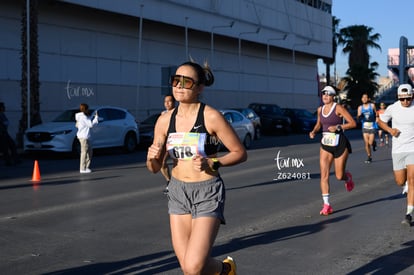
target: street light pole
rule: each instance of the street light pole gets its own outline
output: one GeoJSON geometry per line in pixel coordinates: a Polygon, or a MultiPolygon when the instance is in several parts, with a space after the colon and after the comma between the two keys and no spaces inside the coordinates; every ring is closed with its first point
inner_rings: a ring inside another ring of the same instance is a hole
{"type": "Polygon", "coordinates": [[[296,63],[295,54],[296,47],[301,46],[309,46],[311,42],[311,40],[307,40],[309,41],[306,43],[297,44],[293,44],[292,49],[292,77],[291,75],[292,81],[292,90],[293,98],[292,96],[293,101],[293,105],[294,107],[295,95],[295,79],[294,81],[296,63]]]}
{"type": "Polygon", "coordinates": [[[270,86],[270,45],[270,41],[280,40],[284,40],[286,39],[288,35],[286,34],[284,34],[283,37],[279,38],[271,38],[267,40],[267,49],[266,53],[267,59],[267,90],[269,90],[270,86]]]}
{"type": "Polygon", "coordinates": [[[30,46],[30,15],[30,0],[26,0],[26,47],[27,47],[26,51],[27,79],[27,101],[26,99],[27,105],[27,128],[28,130],[31,126],[30,116],[31,104],[31,88],[30,90],[31,84],[30,63],[30,53],[31,55],[30,46]]]}
{"type": "Polygon", "coordinates": [[[214,29],[219,28],[232,28],[234,24],[234,21],[231,21],[229,25],[215,26],[214,25],[211,29],[211,59],[210,63],[212,64],[214,60],[214,29]]]}
{"type": "Polygon", "coordinates": [[[138,62],[137,75],[137,87],[136,104],[136,108],[135,113],[136,111],[136,117],[138,117],[138,110],[140,93],[141,79],[141,62],[142,46],[142,42],[143,22],[143,10],[144,6],[142,3],[140,6],[140,13],[139,28],[138,53],[138,57],[137,64],[138,62]]]}
{"type": "Polygon", "coordinates": [[[241,78],[241,36],[247,34],[255,34],[259,33],[261,28],[259,27],[255,30],[257,31],[243,32],[239,33],[238,38],[238,58],[239,74],[238,89],[240,92],[241,78]]]}
{"type": "Polygon", "coordinates": [[[188,46],[188,21],[189,17],[185,17],[185,49],[186,59],[190,58],[189,57],[188,46]]]}

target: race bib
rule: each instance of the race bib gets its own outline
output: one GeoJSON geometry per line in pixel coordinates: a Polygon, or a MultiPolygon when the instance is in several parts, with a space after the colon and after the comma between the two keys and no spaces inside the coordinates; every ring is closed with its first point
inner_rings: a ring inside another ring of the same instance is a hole
{"type": "Polygon", "coordinates": [[[374,123],[372,122],[364,122],[363,124],[363,128],[366,129],[373,129],[374,123]]]}
{"type": "Polygon", "coordinates": [[[170,133],[167,139],[166,147],[169,154],[172,158],[185,160],[189,160],[198,155],[202,155],[200,156],[206,157],[204,150],[206,135],[206,133],[179,132],[181,133],[170,133]]]}
{"type": "Polygon", "coordinates": [[[323,145],[330,146],[336,146],[339,144],[339,140],[340,136],[339,134],[327,132],[323,132],[322,134],[322,138],[321,142],[323,145]]]}

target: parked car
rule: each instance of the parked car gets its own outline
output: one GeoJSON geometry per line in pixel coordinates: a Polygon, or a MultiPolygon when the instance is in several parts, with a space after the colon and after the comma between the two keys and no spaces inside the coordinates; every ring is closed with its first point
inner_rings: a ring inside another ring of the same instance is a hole
{"type": "Polygon", "coordinates": [[[156,123],[158,119],[161,114],[159,113],[151,115],[139,123],[140,136],[140,140],[141,144],[145,145],[149,145],[153,142],[154,134],[154,128],[156,123]]]}
{"type": "Polygon", "coordinates": [[[305,109],[297,108],[282,108],[283,112],[287,116],[291,119],[292,127],[293,131],[298,132],[308,132],[312,131],[317,121],[317,119],[316,115],[305,109]]]}
{"type": "Polygon", "coordinates": [[[283,114],[282,109],[276,104],[256,103],[252,103],[247,106],[254,110],[259,116],[261,121],[262,127],[262,133],[281,133],[288,134],[292,132],[291,123],[290,118],[283,114]]]}
{"type": "Polygon", "coordinates": [[[259,116],[255,113],[253,109],[249,108],[230,108],[237,111],[238,111],[252,121],[255,131],[254,138],[255,140],[260,139],[261,135],[261,121],[259,116]]]}
{"type": "MultiPolygon", "coordinates": [[[[98,106],[89,108],[91,114],[97,112],[99,117],[99,123],[91,128],[91,140],[93,148],[123,147],[128,152],[134,151],[139,141],[139,130],[134,117],[126,109],[110,106],[98,106]]],[[[75,123],[75,114],[79,112],[79,108],[74,108],[65,111],[56,117],[53,121],[34,126],[26,130],[24,137],[24,149],[26,152],[35,151],[73,152],[77,155],[80,151],[80,145],[76,136],[77,130],[75,123]]]]}
{"type": "Polygon", "coordinates": [[[227,110],[220,110],[220,111],[233,128],[235,131],[240,140],[247,149],[250,148],[254,134],[255,133],[253,123],[241,113],[235,110],[225,109],[227,110]]]}

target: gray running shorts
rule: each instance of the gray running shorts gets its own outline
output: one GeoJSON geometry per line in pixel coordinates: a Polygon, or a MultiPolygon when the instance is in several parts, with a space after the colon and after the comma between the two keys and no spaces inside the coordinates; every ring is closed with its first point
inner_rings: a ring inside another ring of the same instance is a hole
{"type": "Polygon", "coordinates": [[[220,176],[201,182],[186,182],[180,181],[172,177],[168,186],[168,213],[174,215],[178,215],[191,214],[193,219],[200,217],[214,217],[220,220],[221,224],[225,224],[224,212],[225,198],[225,189],[224,184],[220,176]]]}
{"type": "Polygon", "coordinates": [[[392,153],[393,169],[395,171],[402,170],[408,168],[405,166],[410,165],[414,165],[414,152],[404,152],[400,153],[392,153]]]}
{"type": "Polygon", "coordinates": [[[378,129],[372,128],[370,129],[362,128],[362,133],[372,134],[376,134],[377,130],[378,129]]]}

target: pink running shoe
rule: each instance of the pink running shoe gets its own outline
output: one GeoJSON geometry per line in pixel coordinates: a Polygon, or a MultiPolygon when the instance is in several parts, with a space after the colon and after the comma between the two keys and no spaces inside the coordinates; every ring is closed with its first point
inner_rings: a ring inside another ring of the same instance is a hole
{"type": "Polygon", "coordinates": [[[332,208],[329,204],[324,204],[322,210],[320,211],[320,215],[322,215],[326,216],[333,213],[333,209],[332,208]]]}
{"type": "Polygon", "coordinates": [[[348,171],[346,171],[347,181],[346,179],[345,185],[346,189],[348,192],[352,191],[354,187],[354,183],[352,179],[352,174],[348,171]]]}

